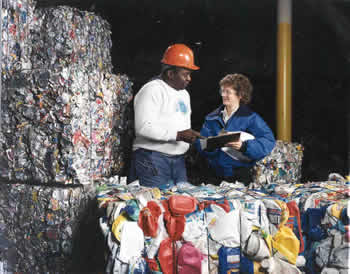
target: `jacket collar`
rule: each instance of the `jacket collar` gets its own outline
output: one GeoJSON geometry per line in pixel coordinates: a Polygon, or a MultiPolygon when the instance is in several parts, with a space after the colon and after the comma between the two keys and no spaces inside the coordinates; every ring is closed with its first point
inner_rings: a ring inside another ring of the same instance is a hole
{"type": "MultiPolygon", "coordinates": [[[[224,109],[224,107],[226,106],[222,105],[220,106],[212,112],[207,115],[206,120],[222,120],[222,114],[221,114],[224,109]]],[[[248,106],[244,105],[240,105],[240,106],[235,113],[234,116],[249,116],[252,112],[250,108],[248,106]]]]}

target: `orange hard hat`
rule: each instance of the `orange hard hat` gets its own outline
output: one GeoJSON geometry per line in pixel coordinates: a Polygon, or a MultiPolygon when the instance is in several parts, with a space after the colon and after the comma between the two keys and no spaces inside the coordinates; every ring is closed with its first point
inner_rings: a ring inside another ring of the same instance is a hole
{"type": "Polygon", "coordinates": [[[192,70],[197,70],[200,68],[194,64],[194,57],[193,52],[190,48],[183,44],[175,44],[170,46],[166,49],[166,50],[161,61],[161,63],[170,65],[180,67],[186,68],[192,70]]]}

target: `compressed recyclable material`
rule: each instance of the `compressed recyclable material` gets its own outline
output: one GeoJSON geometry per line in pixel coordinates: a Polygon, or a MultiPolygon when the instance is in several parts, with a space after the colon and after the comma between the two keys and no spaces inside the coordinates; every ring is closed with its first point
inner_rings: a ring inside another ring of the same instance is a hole
{"type": "MultiPolygon", "coordinates": [[[[105,20],[93,13],[65,6],[37,10],[35,1],[27,0],[2,0],[0,57],[1,61],[0,110],[0,197],[1,206],[0,223],[0,273],[59,273],[80,272],[83,265],[88,265],[86,252],[94,253],[88,247],[95,244],[97,223],[96,210],[90,211],[92,203],[95,210],[93,181],[121,172],[124,167],[125,141],[132,139],[126,135],[132,134],[130,117],[128,113],[128,105],[132,97],[132,83],[126,75],[116,75],[112,73],[112,63],[110,51],[112,46],[110,25],[105,20]],[[84,186],[67,186],[66,184],[88,184],[84,186]]],[[[142,262],[136,261],[135,267],[142,268],[142,262]]]]}
{"type": "Polygon", "coordinates": [[[128,105],[132,98],[132,83],[126,75],[113,75],[110,50],[112,46],[110,25],[105,20],[93,13],[65,6],[43,9],[34,9],[34,2],[13,1],[13,5],[3,9],[3,40],[7,39],[3,49],[2,84],[1,103],[0,166],[1,177],[22,182],[77,184],[87,184],[106,176],[118,174],[124,170],[125,147],[130,146],[126,141],[131,139],[132,131],[131,118],[128,114],[128,105]],[[7,44],[17,43],[19,50],[13,51],[7,44]],[[15,71],[13,63],[19,64],[15,71]]]}
{"type": "Polygon", "coordinates": [[[130,273],[137,262],[146,262],[150,270],[165,273],[316,273],[332,269],[340,272],[349,270],[349,235],[350,199],[349,182],[338,174],[330,174],[329,180],[322,182],[308,182],[304,184],[273,184],[257,189],[249,188],[238,182],[234,184],[223,182],[218,186],[207,184],[195,186],[185,182],[165,190],[138,186],[138,180],[128,185],[120,184],[121,178],[106,180],[97,187],[97,195],[98,207],[104,211],[104,216],[100,218],[100,226],[104,236],[108,242],[108,264],[105,272],[130,273]],[[124,229],[133,230],[137,236],[128,241],[123,240],[124,229]],[[130,223],[138,224],[139,229],[133,228],[130,223]],[[130,250],[129,243],[138,248],[130,250]],[[312,213],[319,210],[319,214],[312,213]]]}
{"type": "Polygon", "coordinates": [[[36,2],[33,0],[8,0],[2,1],[1,20],[2,26],[1,55],[2,79],[9,79],[15,73],[22,70],[31,69],[31,65],[30,58],[32,51],[30,35],[30,26],[34,16],[34,11],[36,2]]]}
{"type": "Polygon", "coordinates": [[[301,172],[303,153],[303,148],[301,144],[277,140],[274,148],[270,154],[261,160],[257,162],[253,169],[253,181],[258,184],[263,185],[275,183],[280,184],[299,183],[301,178],[301,172]]]}
{"type": "Polygon", "coordinates": [[[91,12],[78,10],[78,9],[66,6],[58,6],[60,7],[35,9],[34,14],[34,19],[30,26],[31,27],[32,49],[31,61],[33,68],[40,68],[38,69],[48,68],[59,71],[64,67],[74,68],[75,67],[81,67],[78,71],[91,72],[96,70],[112,73],[112,61],[110,52],[112,47],[111,34],[111,29],[108,22],[95,14],[91,12]]]}
{"type": "Polygon", "coordinates": [[[0,213],[0,262],[2,269],[8,270],[1,273],[66,273],[73,263],[73,250],[76,250],[75,239],[81,232],[81,224],[84,220],[89,203],[94,199],[93,194],[88,192],[82,187],[73,187],[59,188],[43,186],[32,186],[24,184],[0,184],[0,200],[1,206],[0,213]]]}

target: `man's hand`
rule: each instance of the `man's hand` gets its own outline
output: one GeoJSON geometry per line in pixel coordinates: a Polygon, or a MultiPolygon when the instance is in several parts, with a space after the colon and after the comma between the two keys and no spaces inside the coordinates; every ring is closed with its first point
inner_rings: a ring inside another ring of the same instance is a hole
{"type": "Polygon", "coordinates": [[[188,130],[178,131],[177,134],[176,141],[183,141],[190,144],[194,143],[197,138],[203,138],[200,134],[200,133],[191,129],[186,129],[188,130]]]}

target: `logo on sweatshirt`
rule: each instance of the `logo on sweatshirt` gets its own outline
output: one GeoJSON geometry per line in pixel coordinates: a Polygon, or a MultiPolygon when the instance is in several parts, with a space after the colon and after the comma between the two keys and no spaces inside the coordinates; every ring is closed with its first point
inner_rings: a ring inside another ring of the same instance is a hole
{"type": "Polygon", "coordinates": [[[181,100],[179,100],[178,103],[176,110],[176,112],[180,112],[179,111],[184,114],[186,114],[188,111],[188,109],[185,103],[181,100]]]}

